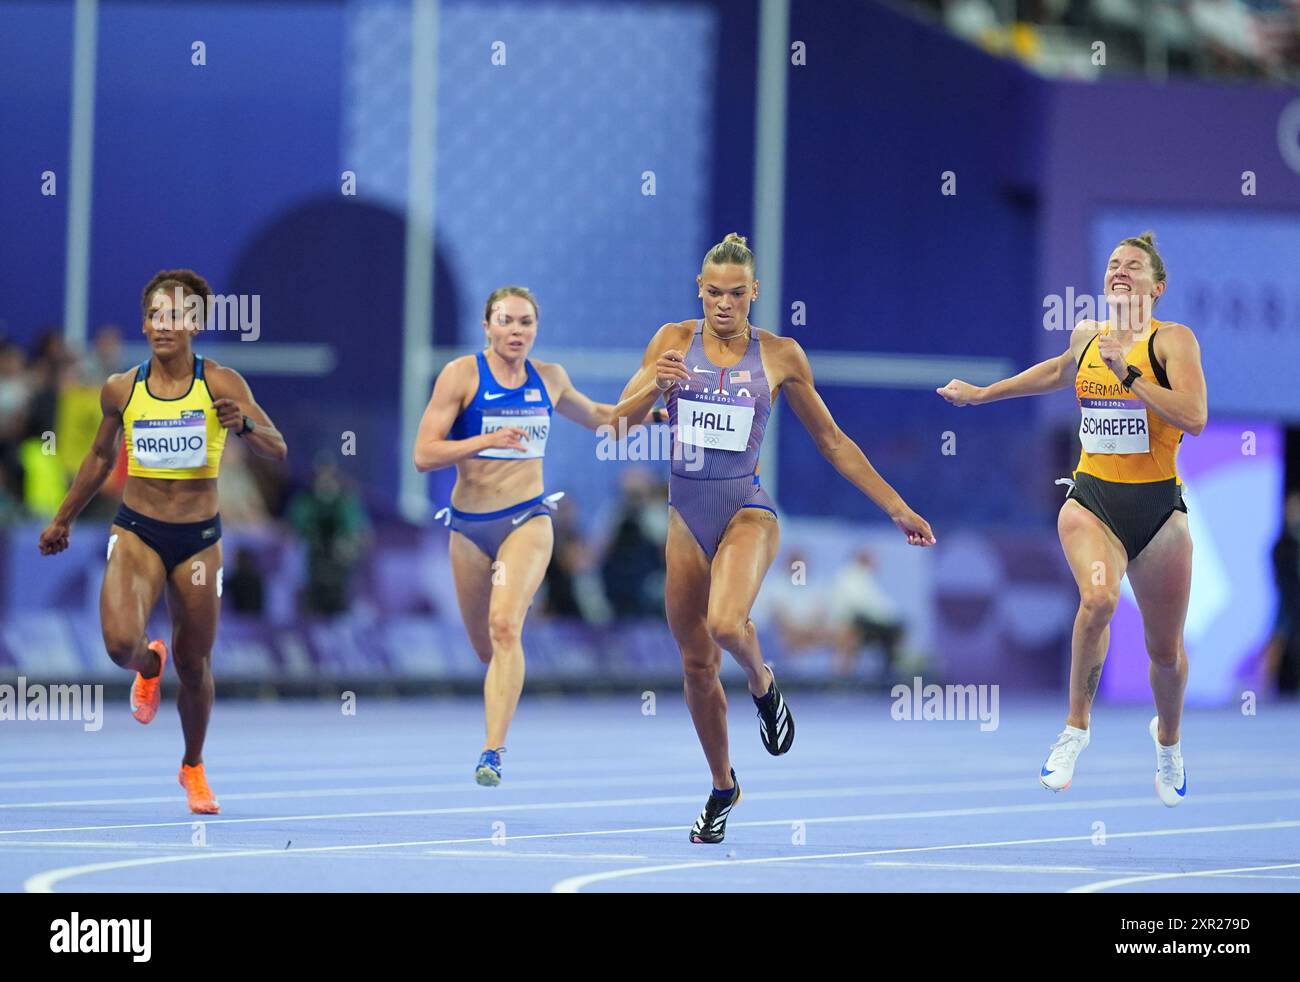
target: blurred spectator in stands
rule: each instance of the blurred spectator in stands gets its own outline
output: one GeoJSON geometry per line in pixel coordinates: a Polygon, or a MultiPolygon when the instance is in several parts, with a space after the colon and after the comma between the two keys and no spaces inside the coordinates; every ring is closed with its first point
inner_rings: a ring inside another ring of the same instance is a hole
{"type": "Polygon", "coordinates": [[[1282,531],[1272,551],[1275,584],[1278,596],[1278,614],[1274,636],[1269,648],[1268,676],[1275,681],[1278,693],[1293,696],[1300,692],[1300,491],[1293,490],[1286,496],[1282,531]]]}
{"type": "Polygon", "coordinates": [[[616,618],[663,618],[665,562],[664,550],[668,527],[667,486],[646,468],[628,467],[621,475],[621,491],[601,567],[605,596],[616,618]]]}
{"type": "Polygon", "coordinates": [[[13,490],[16,486],[8,472],[0,467],[0,529],[24,519],[25,515],[21,499],[13,490]]]}
{"type": "Polygon", "coordinates": [[[293,496],[288,507],[288,519],[303,541],[307,551],[307,581],[302,599],[304,608],[310,613],[335,614],[346,612],[351,604],[351,584],[369,539],[369,522],[360,498],[345,486],[342,475],[327,454],[317,457],[309,488],[293,496]]]}
{"type": "Polygon", "coordinates": [[[45,330],[38,341],[35,353],[29,364],[29,378],[32,389],[29,402],[26,436],[41,439],[45,434],[54,432],[57,409],[57,394],[63,367],[69,356],[59,327],[50,327],[45,330]]]}
{"type": "MultiPolygon", "coordinates": [[[[236,550],[234,567],[229,574],[224,576],[224,593],[232,610],[237,613],[251,615],[260,615],[264,612],[265,604],[264,579],[259,566],[257,554],[248,546],[241,546],[236,550]]],[[[225,503],[223,497],[223,518],[224,520],[225,503]]]]}
{"type": "Polygon", "coordinates": [[[249,464],[251,456],[242,441],[237,439],[227,439],[218,478],[218,494],[221,505],[222,522],[233,526],[266,523],[270,517],[264,498],[249,464]]]}
{"type": "MultiPolygon", "coordinates": [[[[55,415],[56,458],[60,466],[59,483],[61,487],[60,498],[65,494],[82,462],[89,453],[102,418],[100,399],[101,381],[95,381],[91,375],[97,370],[90,368],[86,359],[74,352],[68,352],[60,366],[55,415]]],[[[107,485],[87,506],[83,514],[89,520],[111,521],[121,500],[107,485]]]]}
{"type": "Polygon", "coordinates": [[[779,636],[783,654],[796,655],[814,649],[822,649],[834,646],[839,634],[831,620],[827,602],[825,572],[820,583],[809,583],[808,555],[801,548],[795,547],[774,565],[764,585],[773,622],[779,636]]]}
{"type": "Polygon", "coordinates": [[[22,481],[19,446],[26,432],[28,407],[31,395],[31,384],[25,369],[25,357],[21,347],[0,339],[0,471],[5,475],[5,485],[11,493],[20,496],[22,481]]]}
{"type": "Polygon", "coordinates": [[[250,477],[258,489],[264,508],[271,518],[285,517],[289,501],[291,468],[287,461],[269,459],[250,454],[245,454],[245,464],[250,477]]]}
{"type": "Polygon", "coordinates": [[[842,675],[852,674],[855,661],[862,649],[869,645],[880,644],[884,651],[884,675],[891,676],[898,658],[899,648],[904,632],[895,603],[880,586],[875,576],[876,560],[870,550],[864,547],[858,550],[851,561],[837,572],[832,584],[830,602],[832,618],[841,633],[836,654],[836,672],[842,675]]]}
{"type": "Polygon", "coordinates": [[[59,446],[55,435],[58,410],[58,393],[68,355],[63,339],[57,328],[49,328],[42,334],[29,367],[28,377],[30,386],[26,426],[18,451],[23,474],[22,495],[27,512],[38,517],[49,518],[57,511],[67,487],[67,480],[59,455],[59,446]]]}
{"type": "Polygon", "coordinates": [[[106,324],[99,327],[94,335],[90,372],[90,380],[97,385],[102,385],[110,375],[124,371],[129,367],[125,359],[121,338],[121,329],[115,324],[106,324]]]}
{"type": "Polygon", "coordinates": [[[554,549],[544,582],[542,613],[548,616],[578,618],[590,624],[604,624],[611,619],[612,613],[604,596],[601,580],[596,568],[595,551],[582,532],[578,521],[579,507],[572,495],[560,500],[553,517],[554,531],[554,549]]]}
{"type": "Polygon", "coordinates": [[[586,545],[582,538],[574,517],[575,507],[571,497],[560,499],[552,520],[554,536],[552,557],[544,578],[544,599],[542,610],[546,615],[582,619],[583,613],[578,598],[577,580],[590,564],[586,545]]]}

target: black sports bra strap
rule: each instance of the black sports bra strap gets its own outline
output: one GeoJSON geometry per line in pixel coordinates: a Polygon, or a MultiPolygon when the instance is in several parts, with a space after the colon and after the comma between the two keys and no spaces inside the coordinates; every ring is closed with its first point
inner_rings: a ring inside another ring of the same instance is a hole
{"type": "Polygon", "coordinates": [[[1100,336],[1100,332],[1095,335],[1087,342],[1076,363],[1076,370],[1081,369],[1082,362],[1088,349],[1096,340],[1100,336]]]}
{"type": "Polygon", "coordinates": [[[1148,355],[1150,363],[1157,380],[1161,386],[1167,389],[1171,389],[1166,372],[1165,367],[1157,361],[1154,349],[1154,339],[1158,329],[1150,335],[1148,343],[1148,355]]]}

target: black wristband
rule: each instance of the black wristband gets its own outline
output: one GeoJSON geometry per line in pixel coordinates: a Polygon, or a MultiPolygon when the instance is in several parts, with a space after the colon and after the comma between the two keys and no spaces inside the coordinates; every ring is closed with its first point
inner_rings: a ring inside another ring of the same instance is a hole
{"type": "Polygon", "coordinates": [[[235,434],[241,437],[248,433],[254,432],[255,428],[253,421],[247,415],[243,415],[243,427],[235,434]]]}
{"type": "Polygon", "coordinates": [[[1143,373],[1135,366],[1129,364],[1126,378],[1121,382],[1122,386],[1125,390],[1129,390],[1136,379],[1142,377],[1143,373]]]}

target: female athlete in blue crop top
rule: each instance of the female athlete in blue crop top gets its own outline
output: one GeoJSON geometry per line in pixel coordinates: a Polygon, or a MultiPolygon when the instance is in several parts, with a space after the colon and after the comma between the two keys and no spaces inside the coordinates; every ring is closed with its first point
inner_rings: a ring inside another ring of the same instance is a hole
{"type": "Polygon", "coordinates": [[[487,302],[483,323],[487,343],[486,350],[451,361],[440,373],[421,422],[414,452],[415,465],[422,473],[454,465],[458,470],[450,507],[439,512],[452,528],[450,554],[460,609],[468,637],[480,660],[488,665],[484,689],[487,734],[475,775],[478,783],[491,786],[500,783],[503,745],[522,690],[525,666],[521,638],[523,621],[549,564],[553,542],[552,523],[532,521],[540,516],[548,518],[560,493],[544,495],[542,466],[553,411],[595,431],[609,421],[613,406],[594,402],[575,387],[562,365],[531,360],[527,357],[537,335],[538,309],[532,293],[512,285],[495,290],[487,302]]]}

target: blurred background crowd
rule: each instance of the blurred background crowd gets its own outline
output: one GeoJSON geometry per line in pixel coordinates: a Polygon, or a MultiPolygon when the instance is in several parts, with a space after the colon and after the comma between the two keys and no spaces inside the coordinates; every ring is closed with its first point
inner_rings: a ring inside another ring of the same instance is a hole
{"type": "MultiPolygon", "coordinates": [[[[259,299],[257,336],[207,333],[196,350],[242,372],[290,445],[284,465],[254,459],[229,440],[220,476],[227,600],[215,654],[219,677],[278,687],[287,679],[481,684],[450,586],[446,529],[432,517],[450,499],[452,473],[416,474],[409,453],[438,367],[480,345],[482,300],[504,282],[528,285],[541,301],[536,357],[561,363],[592,399],[615,400],[658,324],[699,314],[694,278],[706,249],[733,229],[751,236],[762,286],[753,322],[798,337],[837,422],[936,529],[938,549],[909,551],[883,516],[831,468],[781,399],[769,420],[761,480],[780,508],[782,547],[752,615],[771,659],[809,683],[926,677],[1059,693],[1064,684],[1077,594],[1055,535],[1060,487],[1078,454],[1073,393],[956,411],[933,393],[954,376],[982,385],[1060,352],[1074,312],[1052,327],[1043,312],[1056,299],[1097,293],[1105,257],[1120,238],[1154,228],[1171,279],[1159,315],[1191,325],[1203,347],[1211,424],[1179,451],[1197,563],[1187,630],[1191,702],[1224,704],[1248,689],[1296,690],[1300,622],[1300,396],[1290,367],[1300,362],[1300,120],[1298,0],[583,0],[299,0],[289,3],[14,0],[0,5],[0,598],[0,677],[108,675],[96,618],[104,536],[122,491],[125,460],[76,526],[68,553],[45,560],[35,546],[94,436],[102,380],[146,358],[137,327],[139,289],[159,268],[194,267],[223,295],[259,299]],[[158,140],[158,118],[190,122],[179,139],[158,140]]],[[[553,563],[525,630],[531,680],[591,685],[676,675],[678,654],[662,618],[666,464],[597,458],[592,434],[560,421],[547,444],[547,491],[561,491],[553,563]]],[[[1150,699],[1142,627],[1130,595],[1122,596],[1101,691],[1107,699],[1150,699]]]]}

